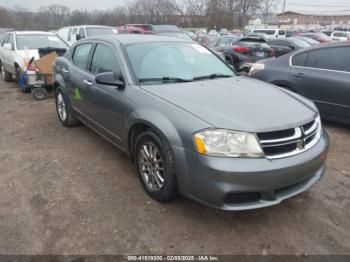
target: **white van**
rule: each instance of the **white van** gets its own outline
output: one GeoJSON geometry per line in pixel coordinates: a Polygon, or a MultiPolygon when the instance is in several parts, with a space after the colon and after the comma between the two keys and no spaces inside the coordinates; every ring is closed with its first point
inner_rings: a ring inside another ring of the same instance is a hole
{"type": "Polygon", "coordinates": [[[116,28],[106,26],[88,25],[79,25],[81,26],[77,26],[67,27],[63,28],[58,31],[57,34],[70,45],[74,44],[77,41],[84,38],[89,37],[101,35],[112,34],[117,34],[118,32],[116,28]]]}
{"type": "Polygon", "coordinates": [[[270,39],[282,38],[286,38],[286,35],[287,33],[285,29],[253,29],[252,28],[251,33],[259,33],[264,34],[267,36],[265,37],[270,39]]]}

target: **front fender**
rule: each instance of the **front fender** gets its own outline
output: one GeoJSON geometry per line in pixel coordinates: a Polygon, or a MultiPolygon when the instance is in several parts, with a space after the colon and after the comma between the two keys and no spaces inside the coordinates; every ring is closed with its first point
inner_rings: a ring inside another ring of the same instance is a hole
{"type": "Polygon", "coordinates": [[[152,128],[166,139],[171,146],[183,147],[183,142],[177,128],[176,128],[174,123],[167,117],[160,112],[150,109],[142,109],[134,112],[129,115],[126,119],[126,126],[124,135],[125,141],[128,141],[129,135],[133,127],[137,124],[144,124],[152,128]]]}

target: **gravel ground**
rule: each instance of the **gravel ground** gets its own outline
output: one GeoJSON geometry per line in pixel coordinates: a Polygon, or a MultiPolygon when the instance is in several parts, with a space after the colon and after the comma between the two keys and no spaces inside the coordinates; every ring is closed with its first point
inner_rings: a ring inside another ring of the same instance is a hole
{"type": "Polygon", "coordinates": [[[160,204],[153,201],[145,194],[138,180],[135,169],[124,154],[84,126],[71,129],[63,128],[58,121],[54,107],[54,100],[50,99],[40,102],[33,100],[30,95],[20,93],[15,84],[0,82],[0,254],[185,254],[297,254],[350,254],[350,126],[328,123],[324,124],[332,140],[326,176],[310,190],[277,206],[248,212],[228,212],[211,209],[183,198],[171,204],[160,204]]]}

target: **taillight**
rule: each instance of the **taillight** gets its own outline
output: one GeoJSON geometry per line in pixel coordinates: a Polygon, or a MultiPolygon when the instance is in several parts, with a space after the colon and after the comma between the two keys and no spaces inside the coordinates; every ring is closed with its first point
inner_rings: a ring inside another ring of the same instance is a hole
{"type": "Polygon", "coordinates": [[[246,53],[250,52],[250,48],[246,47],[237,47],[232,50],[239,53],[246,53]]]}

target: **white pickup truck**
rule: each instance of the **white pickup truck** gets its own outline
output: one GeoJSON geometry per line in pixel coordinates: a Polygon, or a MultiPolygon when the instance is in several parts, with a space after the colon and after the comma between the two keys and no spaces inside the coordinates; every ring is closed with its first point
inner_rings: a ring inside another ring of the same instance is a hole
{"type": "Polygon", "coordinates": [[[14,74],[18,82],[31,58],[38,59],[40,58],[39,51],[41,49],[45,49],[64,50],[68,49],[68,45],[59,37],[53,33],[37,31],[12,31],[7,33],[2,39],[0,45],[0,77],[6,82],[12,81],[14,74]]]}

